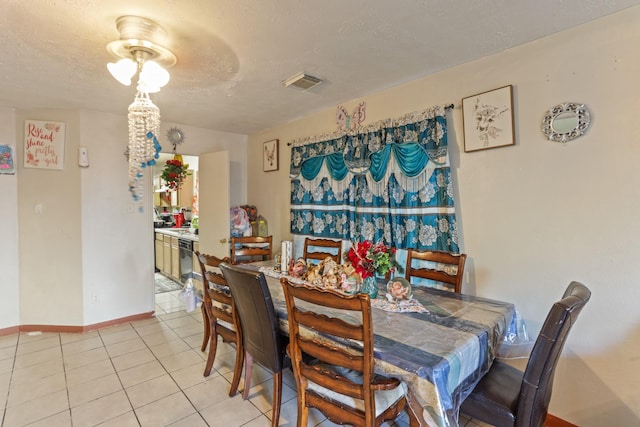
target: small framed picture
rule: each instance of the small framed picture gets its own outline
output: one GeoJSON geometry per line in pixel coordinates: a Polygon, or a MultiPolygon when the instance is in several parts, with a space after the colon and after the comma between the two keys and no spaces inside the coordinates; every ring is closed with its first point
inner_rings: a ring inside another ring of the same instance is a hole
{"type": "Polygon", "coordinates": [[[15,166],[15,147],[11,145],[0,145],[0,174],[15,174],[16,167],[15,166]]]}
{"type": "Polygon", "coordinates": [[[515,145],[512,85],[508,85],[497,89],[467,97],[462,99],[464,139],[464,151],[469,152],[512,145],[515,145]]]}
{"type": "Polygon", "coordinates": [[[274,139],[263,143],[263,171],[277,171],[279,167],[279,150],[278,139],[274,139]]]}

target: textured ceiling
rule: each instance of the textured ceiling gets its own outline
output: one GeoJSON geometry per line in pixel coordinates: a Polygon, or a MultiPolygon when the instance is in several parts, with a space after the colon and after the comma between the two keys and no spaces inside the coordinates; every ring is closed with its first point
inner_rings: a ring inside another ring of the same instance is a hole
{"type": "Polygon", "coordinates": [[[114,21],[121,15],[138,15],[154,20],[163,26],[168,34],[167,46],[177,55],[178,62],[170,71],[171,81],[161,92],[152,96],[166,121],[237,133],[248,134],[360,97],[572,27],[640,3],[633,0],[538,0],[534,1],[488,0],[480,2],[441,0],[259,0],[3,0],[0,15],[0,106],[21,109],[43,108],[88,109],[124,114],[135,94],[135,88],[120,85],[107,73],[106,63],[114,60],[106,51],[107,43],[119,38],[114,21]],[[324,83],[307,91],[283,87],[281,81],[301,71],[323,79],[324,83]]]}

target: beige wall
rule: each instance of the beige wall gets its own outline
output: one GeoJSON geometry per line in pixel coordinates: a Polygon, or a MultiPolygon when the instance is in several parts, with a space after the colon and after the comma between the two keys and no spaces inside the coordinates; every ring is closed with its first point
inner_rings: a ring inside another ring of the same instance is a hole
{"type": "MultiPolygon", "coordinates": [[[[245,135],[222,132],[167,122],[162,124],[162,129],[168,129],[172,126],[178,126],[184,131],[185,137],[185,142],[180,148],[184,154],[196,155],[217,151],[229,151],[230,181],[230,200],[231,206],[238,206],[246,203],[247,197],[247,166],[246,162],[247,152],[247,136],[245,135]]],[[[163,152],[171,152],[172,147],[167,144],[163,152]]]]}
{"type": "Polygon", "coordinates": [[[23,324],[40,324],[75,325],[82,324],[82,268],[80,171],[77,165],[77,152],[80,142],[79,124],[80,120],[78,112],[54,110],[28,111],[16,112],[16,128],[18,160],[18,193],[20,268],[20,319],[23,324]],[[24,136],[24,122],[28,119],[33,120],[65,122],[64,166],[62,170],[23,168],[24,136]]]}
{"type": "MultiPolygon", "coordinates": [[[[535,335],[552,302],[560,297],[570,280],[584,281],[594,293],[567,342],[558,370],[550,412],[580,426],[627,426],[640,424],[640,309],[640,264],[637,260],[640,225],[638,221],[640,176],[636,171],[640,163],[639,128],[637,124],[640,66],[640,6],[592,23],[379,93],[343,103],[349,112],[361,101],[367,101],[367,123],[441,104],[457,104],[449,119],[450,152],[463,250],[469,255],[463,292],[514,302],[535,335]],[[461,98],[509,84],[514,86],[516,146],[464,154],[461,98]],[[593,113],[593,124],[587,135],[566,145],[547,141],[540,130],[543,113],[556,104],[568,101],[586,103],[593,113]]],[[[276,244],[289,237],[289,197],[288,168],[291,152],[285,143],[297,138],[335,131],[335,108],[250,136],[248,156],[248,202],[256,204],[267,219],[276,244]],[[262,173],[262,142],[275,138],[280,139],[280,170],[275,172],[262,173]]]]}
{"type": "MultiPolygon", "coordinates": [[[[0,235],[2,239],[0,246],[0,302],[0,329],[5,325],[17,325],[19,317],[19,299],[18,230],[17,223],[18,219],[17,194],[17,174],[11,175],[0,175],[0,235]]],[[[0,145],[13,145],[15,150],[15,114],[13,110],[2,108],[0,114],[0,145]]]]}
{"type": "MultiPolygon", "coordinates": [[[[4,109],[0,111],[0,129],[4,138],[0,144],[16,144],[17,174],[0,177],[0,234],[4,237],[0,249],[0,331],[22,325],[84,326],[155,310],[153,279],[154,266],[151,179],[150,173],[145,178],[144,212],[139,212],[128,191],[127,162],[123,154],[128,136],[126,116],[89,111],[43,110],[16,111],[4,109]],[[22,167],[24,119],[58,121],[66,123],[64,170],[41,170],[22,167]],[[90,164],[88,168],[78,167],[78,149],[81,145],[88,149],[90,164]]],[[[231,182],[230,191],[239,204],[246,202],[246,136],[168,123],[161,126],[161,135],[173,124],[182,127],[187,137],[181,152],[198,155],[205,152],[225,150],[229,152],[231,174],[237,178],[231,182]]]]}

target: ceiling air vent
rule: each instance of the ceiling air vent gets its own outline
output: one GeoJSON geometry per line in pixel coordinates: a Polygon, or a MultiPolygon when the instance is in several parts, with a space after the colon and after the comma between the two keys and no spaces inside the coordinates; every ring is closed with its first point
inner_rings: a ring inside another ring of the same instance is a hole
{"type": "Polygon", "coordinates": [[[311,88],[321,83],[323,81],[318,78],[311,76],[302,72],[287,79],[282,82],[285,87],[291,86],[299,89],[306,90],[311,88]]]}

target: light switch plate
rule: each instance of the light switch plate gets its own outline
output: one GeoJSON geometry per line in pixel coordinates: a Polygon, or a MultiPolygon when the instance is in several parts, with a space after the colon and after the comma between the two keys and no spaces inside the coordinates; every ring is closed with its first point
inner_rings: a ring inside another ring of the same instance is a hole
{"type": "Polygon", "coordinates": [[[86,147],[79,147],[78,152],[78,162],[79,166],[84,167],[88,167],[89,165],[88,151],[86,147]]]}

